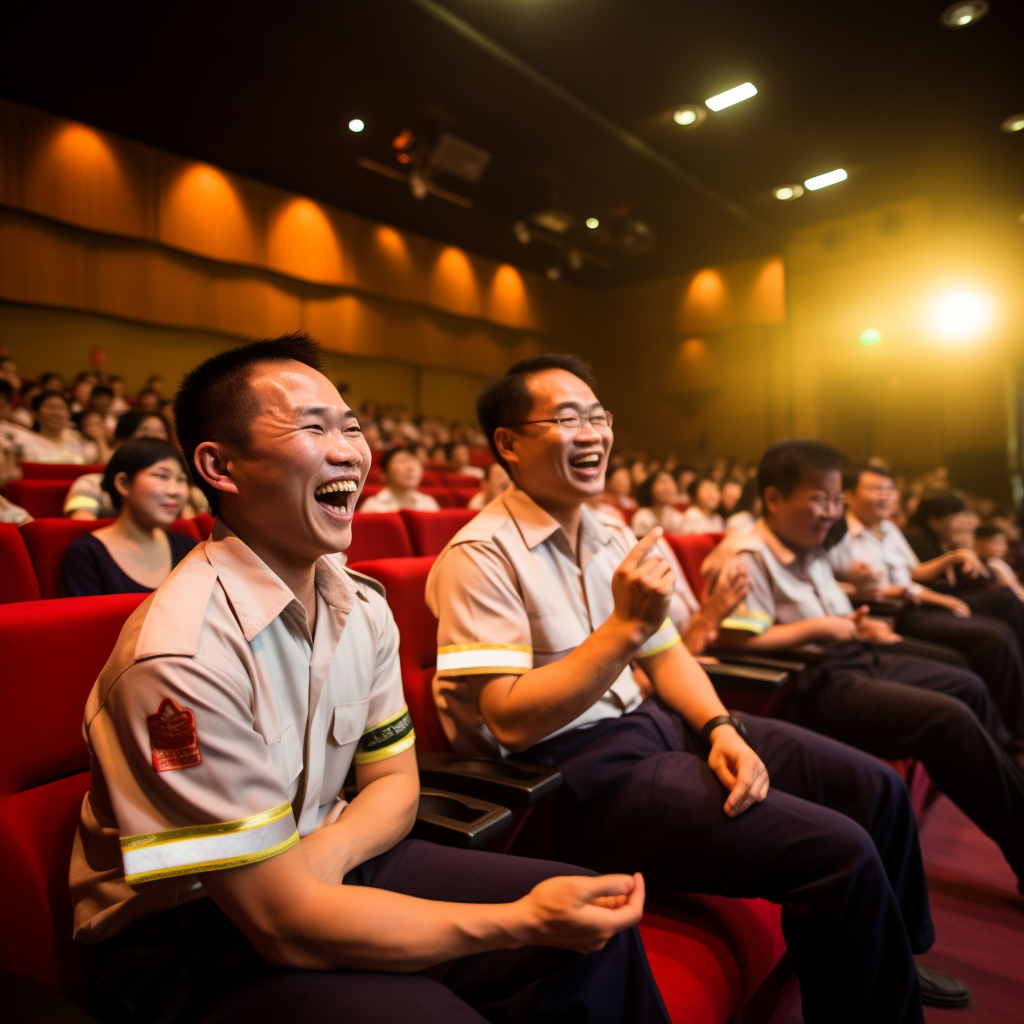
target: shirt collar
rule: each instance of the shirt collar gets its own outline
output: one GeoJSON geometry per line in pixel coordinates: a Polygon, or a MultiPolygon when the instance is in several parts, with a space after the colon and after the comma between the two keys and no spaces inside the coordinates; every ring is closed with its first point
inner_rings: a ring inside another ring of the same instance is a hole
{"type": "MultiPolygon", "coordinates": [[[[509,485],[503,493],[502,499],[509,514],[516,524],[528,549],[532,549],[549,539],[561,529],[559,523],[524,491],[513,484],[509,485]]],[[[582,545],[593,549],[600,545],[607,544],[613,537],[608,528],[585,504],[581,508],[581,528],[580,541],[582,545]]]]}
{"type": "Polygon", "coordinates": [[[793,563],[797,558],[796,554],[785,545],[770,528],[764,519],[760,518],[755,525],[754,532],[761,538],[781,564],[787,566],[793,563]]]}
{"type": "MultiPolygon", "coordinates": [[[[265,562],[218,518],[205,545],[205,556],[213,567],[229,599],[247,642],[251,640],[274,620],[293,602],[299,602],[293,593],[265,562]]],[[[344,570],[325,555],[316,562],[314,587],[328,605],[346,615],[351,611],[357,588],[344,570]]]]}
{"type": "Polygon", "coordinates": [[[846,515],[846,519],[848,531],[851,537],[857,537],[868,528],[851,512],[847,510],[846,515]]]}

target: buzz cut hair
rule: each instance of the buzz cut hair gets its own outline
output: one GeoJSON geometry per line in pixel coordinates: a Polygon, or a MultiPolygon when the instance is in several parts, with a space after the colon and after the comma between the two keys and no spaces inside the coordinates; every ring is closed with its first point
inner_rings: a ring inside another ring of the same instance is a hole
{"type": "Polygon", "coordinates": [[[591,367],[579,357],[570,354],[548,353],[527,358],[514,364],[503,373],[489,382],[477,398],[476,407],[478,421],[496,460],[508,471],[509,467],[498,451],[494,436],[497,429],[521,422],[529,413],[534,399],[528,387],[530,378],[545,371],[559,369],[574,375],[596,392],[596,382],[591,367]]]}
{"type": "Polygon", "coordinates": [[[224,442],[244,449],[249,441],[249,427],[258,411],[256,399],[249,385],[253,373],[257,368],[271,364],[295,361],[322,372],[323,360],[319,344],[305,332],[296,332],[230,349],[212,356],[187,373],[180,384],[174,403],[174,416],[176,432],[187,463],[215,515],[219,510],[220,492],[205,481],[195,466],[195,453],[200,444],[207,441],[224,442]]]}
{"type": "Polygon", "coordinates": [[[762,456],[758,466],[758,490],[763,499],[764,491],[773,485],[784,498],[788,498],[798,486],[805,472],[819,472],[836,471],[842,473],[848,461],[838,450],[823,442],[797,439],[780,442],[770,447],[762,456]]]}

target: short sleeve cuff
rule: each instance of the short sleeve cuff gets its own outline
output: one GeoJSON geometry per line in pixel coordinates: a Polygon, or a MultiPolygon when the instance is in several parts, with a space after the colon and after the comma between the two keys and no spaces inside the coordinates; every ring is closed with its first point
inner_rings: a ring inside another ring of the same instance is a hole
{"type": "Polygon", "coordinates": [[[126,883],[133,886],[176,876],[234,868],[266,860],[288,849],[299,841],[291,804],[285,803],[247,818],[119,838],[126,883]]]}
{"type": "Polygon", "coordinates": [[[75,511],[87,511],[94,512],[99,510],[101,504],[99,500],[93,497],[86,495],[80,495],[69,498],[66,502],[63,510],[65,515],[75,511]]]}
{"type": "Polygon", "coordinates": [[[659,630],[640,647],[637,653],[637,657],[650,657],[669,649],[681,641],[680,635],[674,624],[666,618],[659,630]]]}
{"type": "Polygon", "coordinates": [[[468,643],[438,647],[437,655],[437,670],[439,675],[454,676],[481,674],[507,675],[512,674],[523,674],[533,669],[533,650],[531,646],[511,644],[468,643]]]}
{"type": "Polygon", "coordinates": [[[415,733],[410,715],[407,707],[403,707],[399,712],[382,722],[367,729],[360,739],[353,760],[356,765],[377,762],[395,756],[412,747],[415,742],[415,733]]]}
{"type": "Polygon", "coordinates": [[[721,628],[727,630],[731,630],[750,633],[756,636],[763,634],[772,626],[773,620],[770,616],[762,612],[746,609],[741,606],[735,610],[732,614],[722,621],[721,628]]]}

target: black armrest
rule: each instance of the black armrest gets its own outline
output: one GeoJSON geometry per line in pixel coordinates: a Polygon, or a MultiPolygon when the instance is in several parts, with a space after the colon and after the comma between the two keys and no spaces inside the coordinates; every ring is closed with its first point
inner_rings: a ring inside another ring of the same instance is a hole
{"type": "Polygon", "coordinates": [[[562,783],[560,772],[540,766],[495,758],[469,757],[448,753],[417,752],[417,760],[422,784],[496,803],[511,808],[531,807],[553,794],[562,783]]]}
{"type": "Polygon", "coordinates": [[[790,656],[792,652],[784,651],[780,654],[762,654],[758,652],[739,650],[726,649],[712,651],[713,655],[725,663],[754,666],[789,672],[798,672],[806,667],[807,661],[790,656]]]}
{"type": "Polygon", "coordinates": [[[0,968],[0,998],[7,1018],[20,1024],[99,1024],[97,1019],[49,988],[19,974],[0,968]]]}
{"type": "Polygon", "coordinates": [[[894,619],[902,610],[904,606],[900,603],[885,601],[879,601],[877,602],[865,602],[855,603],[855,607],[859,607],[863,604],[867,604],[869,617],[894,619]]]}
{"type": "Polygon", "coordinates": [[[790,676],[789,672],[749,665],[744,665],[720,663],[718,664],[702,665],[715,687],[725,687],[729,689],[762,694],[773,694],[789,682],[790,676]]]}
{"type": "Polygon", "coordinates": [[[486,801],[433,789],[421,788],[419,806],[416,822],[410,834],[413,838],[423,839],[443,845],[472,849],[477,849],[488,844],[512,825],[514,816],[508,809],[486,801]]]}

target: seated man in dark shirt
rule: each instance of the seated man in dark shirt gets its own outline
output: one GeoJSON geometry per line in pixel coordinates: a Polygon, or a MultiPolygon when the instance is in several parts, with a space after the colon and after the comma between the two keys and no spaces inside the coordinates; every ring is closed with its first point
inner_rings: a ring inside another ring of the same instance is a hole
{"type": "Polygon", "coordinates": [[[119,514],[114,523],[78,537],[67,550],[62,567],[61,585],[64,596],[84,596],[118,593],[146,593],[158,587],[197,542],[193,539],[166,529],[180,514],[189,496],[189,478],[181,452],[169,442],[151,438],[138,438],[127,442],[115,452],[105,470],[103,486],[119,514]]]}

